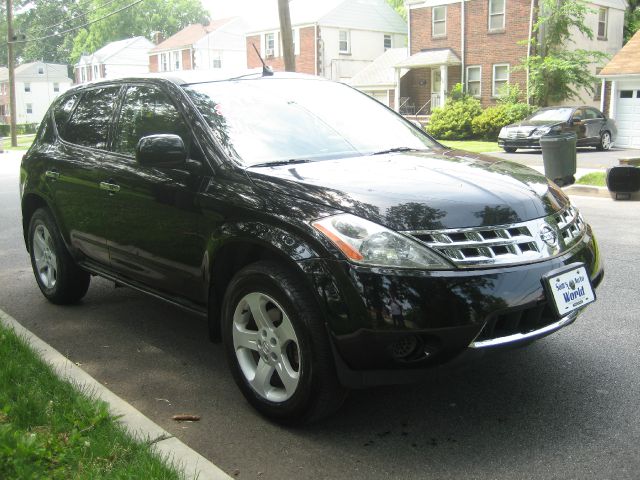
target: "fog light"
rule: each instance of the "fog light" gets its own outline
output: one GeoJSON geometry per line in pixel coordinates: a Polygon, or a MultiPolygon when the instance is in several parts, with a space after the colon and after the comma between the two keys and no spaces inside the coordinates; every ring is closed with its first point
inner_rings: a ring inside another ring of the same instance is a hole
{"type": "Polygon", "coordinates": [[[402,337],[390,345],[390,350],[392,357],[396,360],[405,360],[414,355],[414,354],[418,349],[422,342],[417,336],[413,335],[408,335],[402,337]]]}

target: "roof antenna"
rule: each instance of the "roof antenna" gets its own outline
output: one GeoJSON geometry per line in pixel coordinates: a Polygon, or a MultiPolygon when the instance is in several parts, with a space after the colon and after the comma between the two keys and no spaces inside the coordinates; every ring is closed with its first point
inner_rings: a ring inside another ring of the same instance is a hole
{"type": "Polygon", "coordinates": [[[273,76],[273,71],[271,67],[267,66],[254,43],[252,43],[252,45],[255,51],[263,66],[262,74],[263,78],[265,76],[273,76]]]}

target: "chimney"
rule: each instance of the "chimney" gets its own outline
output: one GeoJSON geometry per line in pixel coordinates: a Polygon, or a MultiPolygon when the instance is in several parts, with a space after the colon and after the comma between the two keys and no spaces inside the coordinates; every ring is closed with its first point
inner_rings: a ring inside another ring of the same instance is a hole
{"type": "Polygon", "coordinates": [[[164,37],[161,31],[156,31],[152,33],[152,40],[155,45],[157,45],[164,41],[164,37]]]}

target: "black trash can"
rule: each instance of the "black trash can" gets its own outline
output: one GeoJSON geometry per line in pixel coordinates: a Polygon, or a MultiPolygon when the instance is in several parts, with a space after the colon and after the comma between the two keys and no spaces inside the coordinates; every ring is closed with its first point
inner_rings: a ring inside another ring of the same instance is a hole
{"type": "Polygon", "coordinates": [[[576,151],[577,135],[571,132],[552,135],[545,135],[540,138],[540,144],[542,151],[545,174],[545,176],[561,186],[574,184],[575,180],[575,176],[577,165],[576,151]]]}

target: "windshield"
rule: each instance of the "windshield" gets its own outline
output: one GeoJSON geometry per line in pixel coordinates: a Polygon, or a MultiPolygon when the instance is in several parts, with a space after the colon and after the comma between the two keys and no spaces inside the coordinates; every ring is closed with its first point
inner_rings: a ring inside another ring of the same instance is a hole
{"type": "Polygon", "coordinates": [[[434,147],[435,143],[376,101],[342,84],[322,80],[262,78],[188,85],[185,89],[212,129],[219,142],[243,164],[249,166],[268,163],[301,160],[317,160],[367,155],[394,149],[409,149],[426,150],[434,147]]]}
{"type": "Polygon", "coordinates": [[[534,121],[555,122],[553,123],[562,122],[566,122],[570,119],[573,109],[571,108],[555,108],[553,109],[547,109],[541,110],[528,117],[528,120],[534,121]]]}

